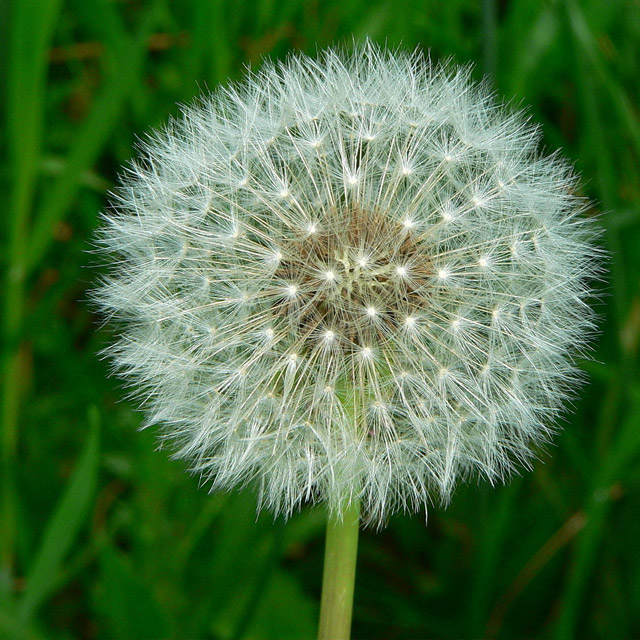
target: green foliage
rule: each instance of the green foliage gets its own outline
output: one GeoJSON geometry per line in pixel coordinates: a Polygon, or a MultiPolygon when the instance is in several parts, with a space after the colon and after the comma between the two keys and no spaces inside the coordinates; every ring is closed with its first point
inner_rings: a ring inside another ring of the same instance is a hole
{"type": "Polygon", "coordinates": [[[129,562],[111,544],[105,544],[99,555],[99,562],[101,581],[96,589],[94,606],[99,616],[104,619],[105,629],[109,637],[130,639],[161,638],[168,637],[168,621],[164,611],[155,597],[149,585],[137,575],[129,562]]]}
{"type": "Polygon", "coordinates": [[[36,611],[38,606],[50,595],[62,563],[87,516],[94,498],[99,463],[98,432],[97,424],[92,424],[89,439],[77,463],[77,467],[68,482],[65,491],[44,531],[43,538],[39,543],[33,563],[26,575],[26,586],[19,607],[20,618],[27,621],[36,611]]]}
{"type": "Polygon", "coordinates": [[[421,518],[395,517],[383,532],[365,532],[360,543],[353,636],[371,638],[640,637],[640,390],[638,364],[640,338],[640,132],[638,74],[640,67],[640,15],[633,0],[462,1],[366,0],[147,1],[15,0],[5,11],[1,61],[3,78],[2,179],[2,383],[0,551],[0,637],[17,639],[134,638],[290,639],[313,637],[317,615],[323,545],[323,515],[317,510],[303,511],[286,524],[255,512],[252,492],[211,496],[158,447],[152,432],[138,432],[139,417],[97,354],[109,337],[85,301],[96,271],[88,268],[90,239],[120,165],[133,155],[136,137],[180,111],[177,104],[242,73],[243,64],[258,65],[262,56],[283,57],[293,47],[312,53],[317,46],[363,38],[430,49],[433,57],[476,63],[476,77],[488,72],[497,91],[515,103],[531,105],[532,118],[542,122],[547,147],[559,147],[577,166],[604,229],[602,241],[611,255],[603,299],[597,306],[603,322],[595,363],[584,363],[589,379],[555,443],[533,470],[503,487],[461,487],[448,510],[432,507],[427,528],[421,518]]]}

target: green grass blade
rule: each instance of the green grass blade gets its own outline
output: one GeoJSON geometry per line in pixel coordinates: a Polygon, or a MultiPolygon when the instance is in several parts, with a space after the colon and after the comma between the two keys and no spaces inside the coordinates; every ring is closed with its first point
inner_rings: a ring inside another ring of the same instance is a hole
{"type": "Polygon", "coordinates": [[[521,97],[531,90],[531,78],[536,75],[549,51],[557,41],[560,21],[552,8],[544,3],[539,3],[535,6],[523,4],[513,4],[504,20],[503,30],[508,39],[503,36],[504,50],[510,54],[501,58],[498,72],[501,87],[508,97],[521,97]]]}
{"type": "Polygon", "coordinates": [[[606,521],[612,506],[612,487],[627,475],[627,469],[637,462],[640,457],[640,394],[640,388],[635,387],[629,392],[634,406],[620,427],[617,437],[607,456],[603,457],[601,469],[595,479],[586,508],[587,523],[577,540],[577,546],[562,601],[561,614],[556,625],[555,636],[558,640],[569,640],[576,637],[580,611],[583,604],[583,596],[592,573],[602,541],[607,532],[606,521]]]}
{"type": "Polygon", "coordinates": [[[70,549],[89,513],[94,496],[98,473],[99,459],[99,435],[97,410],[90,415],[92,425],[87,442],[65,491],[48,523],[40,546],[27,577],[25,594],[20,605],[20,615],[23,621],[29,619],[49,595],[55,582],[55,578],[66,555],[70,549]]]}
{"type": "Polygon", "coordinates": [[[154,638],[168,638],[168,624],[166,611],[155,598],[152,586],[139,575],[125,556],[110,544],[105,544],[100,554],[101,585],[104,597],[100,599],[99,609],[108,622],[110,637],[132,640],[154,638]]]}
{"type": "MultiPolygon", "coordinates": [[[[581,153],[583,160],[589,162],[595,170],[600,199],[605,207],[612,208],[619,202],[617,194],[616,164],[612,155],[614,152],[608,143],[607,124],[601,108],[602,98],[599,86],[594,80],[592,71],[584,54],[584,33],[581,37],[581,30],[576,28],[576,24],[586,24],[578,6],[573,0],[568,0],[565,6],[565,19],[572,41],[576,83],[580,99],[580,109],[584,121],[581,153]]],[[[627,279],[621,259],[621,245],[617,230],[609,228],[607,236],[612,257],[610,264],[611,282],[616,291],[614,298],[616,315],[616,321],[621,325],[624,312],[624,303],[627,298],[627,279]]]]}
{"type": "Polygon", "coordinates": [[[119,47],[117,69],[112,72],[102,91],[97,97],[91,111],[80,127],[68,155],[66,171],[60,178],[45,201],[35,220],[28,256],[28,267],[31,271],[39,264],[53,239],[53,229],[56,223],[61,220],[73,202],[86,171],[95,161],[108,141],[130,95],[142,81],[142,69],[145,58],[147,41],[156,20],[155,4],[148,10],[130,47],[119,47]]]}
{"type": "Polygon", "coordinates": [[[35,4],[24,0],[13,3],[7,72],[6,101],[6,131],[9,155],[13,166],[13,210],[9,222],[9,258],[11,265],[17,260],[23,243],[33,198],[41,150],[44,113],[44,101],[48,60],[47,56],[60,8],[60,0],[43,0],[35,4]]]}
{"type": "Polygon", "coordinates": [[[626,128],[629,136],[629,140],[635,148],[636,153],[640,153],[640,123],[634,107],[620,85],[611,75],[604,62],[596,40],[583,13],[575,0],[571,0],[567,5],[568,20],[574,37],[579,44],[594,73],[596,79],[609,95],[613,108],[626,128]]]}
{"type": "Polygon", "coordinates": [[[483,30],[483,59],[484,73],[491,78],[492,82],[495,82],[497,66],[498,47],[497,38],[497,25],[498,21],[496,0],[482,0],[483,30]]]}
{"type": "Polygon", "coordinates": [[[185,88],[191,93],[195,90],[196,83],[204,81],[202,88],[214,89],[218,83],[223,82],[230,73],[232,59],[231,36],[227,16],[230,7],[221,2],[195,2],[192,11],[192,46],[184,53],[189,55],[189,62],[188,69],[190,76],[185,88]]]}
{"type": "Polygon", "coordinates": [[[502,560],[501,551],[508,540],[510,524],[513,520],[520,498],[520,482],[517,478],[508,490],[502,489],[500,497],[495,503],[495,511],[491,512],[491,517],[483,519],[478,547],[484,550],[475,563],[468,605],[469,623],[474,632],[480,636],[485,626],[491,600],[495,593],[496,585],[496,580],[502,560]]]}
{"type": "Polygon", "coordinates": [[[0,561],[7,580],[0,580],[0,585],[11,585],[10,573],[14,561],[16,494],[14,475],[20,400],[22,359],[19,346],[24,304],[25,261],[29,219],[33,202],[41,150],[45,100],[46,74],[48,63],[47,55],[60,9],[60,0],[45,0],[36,4],[23,0],[12,3],[9,39],[6,87],[6,138],[13,181],[7,218],[6,272],[2,314],[2,395],[1,399],[2,503],[0,510],[0,561]]]}

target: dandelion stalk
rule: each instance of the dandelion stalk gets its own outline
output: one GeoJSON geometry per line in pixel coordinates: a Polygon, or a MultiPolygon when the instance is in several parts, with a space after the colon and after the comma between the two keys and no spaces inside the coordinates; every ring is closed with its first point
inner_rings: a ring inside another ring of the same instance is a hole
{"type": "Polygon", "coordinates": [[[345,507],[341,518],[329,515],[327,526],[319,629],[318,640],[347,640],[350,636],[356,567],[360,515],[359,500],[353,500],[350,505],[345,507]]]}

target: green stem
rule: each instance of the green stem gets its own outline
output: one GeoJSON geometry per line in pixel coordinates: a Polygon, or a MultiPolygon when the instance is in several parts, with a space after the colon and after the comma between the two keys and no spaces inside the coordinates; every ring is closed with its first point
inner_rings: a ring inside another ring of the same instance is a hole
{"type": "Polygon", "coordinates": [[[322,592],[318,640],[349,640],[350,636],[358,541],[360,508],[359,500],[354,500],[345,506],[341,519],[329,516],[327,527],[322,592]]]}

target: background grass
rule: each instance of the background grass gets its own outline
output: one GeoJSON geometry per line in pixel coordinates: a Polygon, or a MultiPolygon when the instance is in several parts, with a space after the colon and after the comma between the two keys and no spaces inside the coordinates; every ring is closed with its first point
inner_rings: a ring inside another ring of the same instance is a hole
{"type": "Polygon", "coordinates": [[[314,637],[320,587],[324,518],[321,511],[306,509],[286,524],[265,514],[256,519],[253,494],[208,495],[165,451],[158,451],[153,433],[136,431],[140,418],[96,354],[110,339],[84,301],[94,275],[88,268],[90,239],[120,165],[132,156],[135,137],[180,111],[177,104],[242,73],[243,64],[258,65],[262,56],[282,57],[293,48],[313,53],[317,46],[363,38],[430,49],[433,57],[476,63],[475,76],[489,75],[497,91],[516,103],[531,105],[532,116],[542,123],[548,148],[560,147],[575,162],[604,227],[603,243],[611,254],[595,362],[584,363],[590,377],[554,446],[533,470],[503,487],[461,486],[449,510],[432,508],[426,529],[423,516],[395,516],[383,532],[362,534],[353,630],[356,638],[640,638],[640,401],[638,350],[640,342],[640,84],[640,7],[635,0],[378,1],[356,0],[185,0],[16,0],[0,6],[3,92],[2,165],[2,480],[0,520],[0,637],[37,639],[118,638],[300,639],[314,637]]]}

